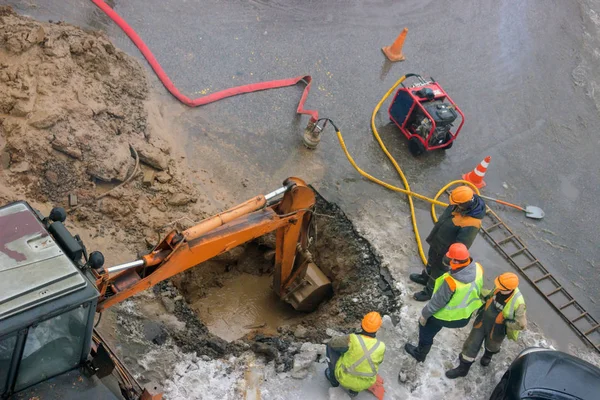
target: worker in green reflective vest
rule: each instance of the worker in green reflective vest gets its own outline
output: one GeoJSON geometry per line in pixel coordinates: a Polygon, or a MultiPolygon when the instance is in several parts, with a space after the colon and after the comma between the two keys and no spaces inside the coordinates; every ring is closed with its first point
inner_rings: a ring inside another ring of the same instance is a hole
{"type": "Polygon", "coordinates": [[[481,347],[485,342],[485,352],[480,361],[481,365],[485,367],[489,365],[494,354],[498,353],[505,337],[516,342],[519,332],[525,329],[527,324],[525,300],[518,287],[519,280],[517,275],[509,272],[499,275],[494,282],[496,288],[492,291],[483,291],[485,306],[480,309],[476,318],[472,329],[463,346],[462,352],[459,356],[459,366],[446,372],[446,376],[451,379],[466,376],[481,347]]]}
{"type": "Polygon", "coordinates": [[[381,315],[377,312],[370,312],[364,316],[361,325],[362,330],[358,333],[335,337],[327,344],[327,357],[328,367],[325,371],[325,375],[333,387],[341,386],[346,389],[352,398],[360,392],[371,388],[381,382],[378,378],[378,369],[384,358],[385,344],[376,338],[376,334],[382,323],[381,315]]]}
{"type": "Polygon", "coordinates": [[[473,261],[466,246],[461,243],[455,243],[450,246],[446,256],[446,262],[450,267],[450,271],[445,273],[436,279],[432,297],[422,311],[419,320],[419,341],[417,346],[407,342],[404,349],[419,362],[425,361],[433,343],[433,339],[442,328],[462,328],[468,324],[472,314],[484,304],[480,298],[483,282],[483,269],[480,264],[473,261]]]}

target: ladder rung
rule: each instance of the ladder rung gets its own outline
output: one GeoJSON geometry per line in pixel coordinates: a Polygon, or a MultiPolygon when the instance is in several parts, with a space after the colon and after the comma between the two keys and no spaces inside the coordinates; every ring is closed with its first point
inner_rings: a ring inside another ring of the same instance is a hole
{"type": "Polygon", "coordinates": [[[489,231],[503,224],[503,222],[499,222],[494,224],[488,227],[484,227],[485,230],[488,231],[489,231]]]}
{"type": "Polygon", "coordinates": [[[571,323],[574,323],[583,318],[587,315],[589,314],[587,312],[583,312],[582,314],[573,320],[571,320],[571,323]]]}
{"type": "Polygon", "coordinates": [[[575,300],[573,299],[571,300],[567,303],[560,307],[558,308],[561,310],[562,310],[575,303],[575,300]]]}
{"type": "Polygon", "coordinates": [[[562,290],[562,286],[558,286],[558,287],[549,293],[545,294],[546,297],[549,297],[553,295],[562,290]]]}
{"type": "Polygon", "coordinates": [[[534,279],[534,283],[536,283],[536,284],[541,281],[545,279],[547,279],[551,277],[552,275],[549,273],[545,275],[535,280],[534,279]]]}
{"type": "Polygon", "coordinates": [[[514,237],[515,239],[515,235],[511,235],[501,240],[497,241],[497,244],[500,245],[505,243],[513,239],[514,237]]]}
{"type": "Polygon", "coordinates": [[[527,250],[527,248],[525,245],[524,247],[518,250],[514,253],[508,256],[511,258],[512,258],[518,255],[527,250]]]}
{"type": "Polygon", "coordinates": [[[600,324],[596,324],[596,325],[584,333],[585,337],[586,336],[593,332],[600,327],[600,324]]]}
{"type": "Polygon", "coordinates": [[[532,267],[537,264],[539,264],[539,260],[536,259],[535,261],[531,262],[531,263],[526,265],[523,267],[520,268],[523,270],[525,270],[532,267]]]}

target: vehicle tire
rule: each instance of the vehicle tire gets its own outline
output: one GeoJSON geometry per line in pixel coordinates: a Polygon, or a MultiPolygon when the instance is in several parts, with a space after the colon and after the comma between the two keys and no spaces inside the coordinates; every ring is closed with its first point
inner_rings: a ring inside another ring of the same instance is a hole
{"type": "Polygon", "coordinates": [[[408,146],[409,150],[413,156],[419,156],[425,152],[425,148],[424,146],[418,138],[414,137],[413,137],[409,139],[409,141],[408,146]]]}
{"type": "Polygon", "coordinates": [[[499,383],[498,384],[495,388],[490,397],[489,400],[504,400],[506,399],[509,376],[508,370],[503,376],[499,383]]]}

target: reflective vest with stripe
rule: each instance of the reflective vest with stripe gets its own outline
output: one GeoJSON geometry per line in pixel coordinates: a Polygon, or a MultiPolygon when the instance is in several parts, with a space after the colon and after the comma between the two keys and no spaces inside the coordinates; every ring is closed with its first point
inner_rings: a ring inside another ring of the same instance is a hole
{"type": "Polygon", "coordinates": [[[378,339],[360,335],[349,334],[349,347],[348,351],[341,355],[335,367],[335,374],[337,381],[345,388],[358,392],[369,389],[376,381],[379,366],[383,361],[385,350],[385,344],[378,339]]]}
{"type": "MultiPolygon", "coordinates": [[[[504,320],[514,320],[514,313],[517,308],[522,305],[525,305],[524,297],[518,288],[516,288],[513,294],[504,306],[502,313],[504,320]]],[[[508,338],[511,340],[516,341],[519,335],[519,331],[510,329],[507,328],[506,333],[508,338]]]]}
{"type": "Polygon", "coordinates": [[[468,283],[461,282],[453,278],[448,272],[436,279],[433,293],[437,292],[447,277],[452,279],[456,286],[454,293],[448,303],[441,309],[434,314],[435,318],[446,321],[456,321],[470,318],[473,312],[480,308],[484,304],[480,298],[481,290],[483,286],[483,267],[478,263],[476,263],[476,278],[474,282],[468,283]]]}

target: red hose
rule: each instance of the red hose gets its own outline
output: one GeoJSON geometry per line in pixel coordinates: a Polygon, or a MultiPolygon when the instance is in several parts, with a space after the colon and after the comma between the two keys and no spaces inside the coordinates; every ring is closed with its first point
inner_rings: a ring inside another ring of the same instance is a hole
{"type": "Polygon", "coordinates": [[[205,105],[225,98],[247,93],[277,88],[292,86],[302,81],[306,84],[297,109],[297,113],[302,114],[309,115],[314,123],[318,118],[318,111],[304,109],[304,104],[309,93],[312,79],[310,75],[291,78],[257,83],[234,87],[194,99],[191,99],[181,93],[171,81],[150,50],[136,32],[130,27],[126,21],[122,18],[102,0],[90,0],[97,6],[125,32],[138,48],[144,56],[160,80],[168,91],[176,98],[187,106],[194,107],[205,105]]]}

